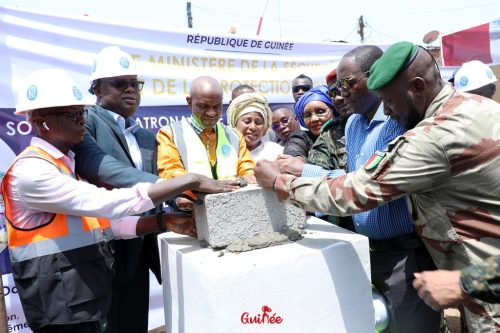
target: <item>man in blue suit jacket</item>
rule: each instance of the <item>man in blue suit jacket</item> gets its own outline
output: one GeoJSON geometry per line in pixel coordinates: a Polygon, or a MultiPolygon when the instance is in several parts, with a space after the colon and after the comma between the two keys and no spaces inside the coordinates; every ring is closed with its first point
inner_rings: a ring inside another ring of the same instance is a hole
{"type": "MultiPolygon", "coordinates": [[[[140,127],[131,117],[136,111],[140,103],[140,91],[144,83],[137,79],[137,72],[133,59],[116,46],[104,48],[98,55],[94,64],[90,92],[96,95],[97,99],[96,105],[88,108],[88,116],[86,120],[86,134],[83,142],[73,149],[76,154],[76,170],[83,178],[96,185],[110,189],[132,186],[140,182],[158,182],[156,162],[157,145],[154,133],[140,127]]],[[[113,298],[109,319],[111,332],[127,332],[136,333],[147,332],[148,324],[149,290],[149,268],[154,273],[160,283],[160,266],[158,250],[155,233],[141,237],[116,241],[115,266],[116,275],[113,284],[113,298]]],[[[172,186],[178,188],[177,195],[188,189],[197,189],[190,177],[171,179],[172,186]]],[[[191,177],[201,178],[190,173],[191,177]]],[[[161,206],[156,210],[161,212],[161,206]]]]}
{"type": "MultiPolygon", "coordinates": [[[[96,185],[110,189],[132,186],[140,182],[158,182],[156,163],[156,141],[153,133],[138,126],[131,117],[136,111],[140,103],[140,91],[144,83],[137,80],[137,70],[132,57],[115,46],[102,49],[94,62],[90,92],[96,95],[96,105],[88,108],[88,116],[86,120],[86,134],[83,142],[75,148],[77,172],[85,179],[96,185]]],[[[155,233],[141,237],[115,241],[115,277],[113,283],[113,299],[110,311],[110,332],[147,332],[148,324],[149,294],[149,268],[161,283],[159,256],[155,233]]]]}

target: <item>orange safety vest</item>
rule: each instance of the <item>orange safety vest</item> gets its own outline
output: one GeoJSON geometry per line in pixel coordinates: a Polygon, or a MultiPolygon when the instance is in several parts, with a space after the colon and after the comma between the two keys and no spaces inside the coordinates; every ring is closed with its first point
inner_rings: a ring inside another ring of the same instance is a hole
{"type": "MultiPolygon", "coordinates": [[[[33,330],[52,324],[68,324],[89,321],[106,320],[111,302],[111,283],[113,276],[113,245],[109,242],[113,237],[108,219],[68,215],[57,213],[46,223],[31,229],[23,229],[13,225],[11,199],[8,194],[7,188],[11,174],[11,166],[6,173],[2,183],[2,192],[4,199],[6,223],[8,234],[8,245],[11,258],[13,276],[29,326],[33,330]]],[[[19,155],[12,165],[18,160],[25,158],[39,158],[51,163],[64,175],[79,179],[62,161],[56,159],[38,147],[30,146],[19,155]]]]}
{"type": "MultiPolygon", "coordinates": [[[[8,240],[8,244],[11,256],[11,260],[15,262],[30,259],[34,257],[51,254],[94,244],[103,241],[107,241],[112,239],[112,234],[109,220],[101,218],[78,216],[73,216],[62,214],[54,214],[54,217],[47,223],[41,226],[31,229],[21,229],[14,226],[11,221],[10,198],[4,196],[5,210],[5,215],[7,222],[8,240]]],[[[24,158],[41,158],[56,166],[62,174],[71,176],[77,178],[63,162],[53,157],[38,147],[29,146],[17,157],[13,164],[19,159],[24,158]]],[[[10,175],[10,167],[5,176],[2,185],[3,194],[7,193],[4,188],[10,175]]]]}

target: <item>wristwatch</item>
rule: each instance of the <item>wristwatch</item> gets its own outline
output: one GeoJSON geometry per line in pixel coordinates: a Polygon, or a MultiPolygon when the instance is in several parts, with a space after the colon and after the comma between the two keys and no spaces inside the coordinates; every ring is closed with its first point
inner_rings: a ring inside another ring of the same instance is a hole
{"type": "Polygon", "coordinates": [[[163,211],[159,212],[155,215],[156,226],[157,225],[159,231],[162,232],[166,232],[167,230],[168,229],[164,228],[162,221],[163,211]]]}

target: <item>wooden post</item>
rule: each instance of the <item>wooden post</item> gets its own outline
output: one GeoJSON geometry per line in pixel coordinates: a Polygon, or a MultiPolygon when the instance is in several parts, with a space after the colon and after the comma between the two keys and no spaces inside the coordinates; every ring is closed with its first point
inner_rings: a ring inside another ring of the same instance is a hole
{"type": "Polygon", "coordinates": [[[2,272],[0,270],[0,333],[8,333],[8,325],[6,308],[3,287],[3,280],[1,279],[2,275],[1,276],[2,272]]]}

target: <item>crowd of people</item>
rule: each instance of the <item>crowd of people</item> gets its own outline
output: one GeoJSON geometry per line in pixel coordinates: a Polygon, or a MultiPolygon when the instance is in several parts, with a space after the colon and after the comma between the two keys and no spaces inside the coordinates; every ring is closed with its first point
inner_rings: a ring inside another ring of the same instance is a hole
{"type": "Polygon", "coordinates": [[[193,80],[186,101],[192,115],[159,130],[156,136],[134,122],[144,83],[132,57],[116,46],[106,47],[96,55],[88,91],[97,98],[94,105],[84,103],[81,89],[63,69],[44,69],[35,72],[20,84],[15,113],[26,117],[35,132],[30,145],[13,162],[2,183],[13,275],[29,327],[35,332],[148,332],[149,270],[161,281],[156,234],[169,231],[196,237],[193,206],[202,203],[196,192],[216,193],[231,191],[250,183],[274,190],[280,200],[290,202],[325,220],[366,236],[369,240],[372,285],[386,300],[390,323],[385,332],[439,332],[444,307],[460,307],[470,332],[495,332],[500,329],[500,135],[500,105],[492,100],[496,78],[489,67],[475,60],[464,64],[455,74],[451,84],[443,81],[433,56],[424,48],[402,41],[383,52],[379,47],[367,45],[356,47],[344,55],[336,68],[326,75],[326,85],[313,86],[313,80],[302,73],[292,81],[293,106],[281,105],[271,110],[267,98],[249,85],[234,88],[226,114],[227,124],[223,123],[223,88],[214,77],[202,76],[193,80]],[[172,210],[165,213],[162,203],[166,201],[172,210]]]}

